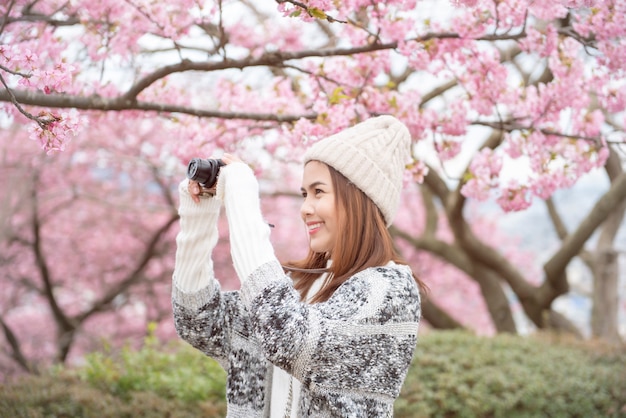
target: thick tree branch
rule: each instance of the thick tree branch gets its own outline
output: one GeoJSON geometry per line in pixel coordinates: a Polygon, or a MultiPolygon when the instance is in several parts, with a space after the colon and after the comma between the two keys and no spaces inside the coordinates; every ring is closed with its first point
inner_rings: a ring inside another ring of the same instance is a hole
{"type": "Polygon", "coordinates": [[[390,233],[393,237],[397,237],[407,242],[415,249],[426,251],[457,267],[460,270],[471,276],[473,269],[471,261],[463,252],[459,247],[445,242],[434,237],[425,236],[417,238],[403,230],[400,229],[393,225],[389,229],[390,233]]]}
{"type": "MultiPolygon", "coordinates": [[[[237,119],[259,121],[294,122],[303,119],[314,119],[318,116],[314,114],[289,115],[236,112],[225,112],[213,110],[205,110],[179,105],[160,103],[152,103],[127,100],[123,97],[115,98],[104,98],[100,96],[75,96],[60,94],[47,95],[42,93],[22,90],[12,90],[14,96],[21,104],[53,108],[73,108],[83,110],[118,111],[134,110],[151,111],[167,113],[178,113],[201,117],[226,119],[230,120],[237,119]]],[[[11,101],[9,93],[5,90],[0,90],[0,101],[11,101]]]]}
{"type": "Polygon", "coordinates": [[[424,298],[422,304],[422,315],[424,318],[433,328],[441,330],[446,329],[466,329],[463,325],[452,317],[428,298],[424,298]]]}
{"type": "MultiPolygon", "coordinates": [[[[59,305],[56,299],[53,288],[53,279],[51,275],[47,260],[43,250],[43,244],[41,236],[41,226],[39,216],[38,200],[37,193],[33,186],[31,194],[33,208],[32,208],[31,231],[33,235],[32,249],[35,257],[37,268],[44,286],[44,294],[47,300],[60,333],[75,329],[74,323],[65,314],[63,310],[59,305]]],[[[35,183],[39,180],[34,179],[35,183]]]]}
{"type": "Polygon", "coordinates": [[[20,343],[15,334],[9,326],[0,315],[0,324],[2,328],[5,338],[8,343],[10,347],[11,352],[9,354],[23,370],[30,373],[34,371],[30,364],[22,352],[20,343]]]}
{"type": "Polygon", "coordinates": [[[474,279],[479,285],[486,305],[498,333],[506,332],[516,334],[517,329],[509,301],[502,285],[500,277],[490,269],[480,264],[474,264],[474,279]]]}
{"type": "Polygon", "coordinates": [[[548,307],[554,299],[567,291],[567,282],[565,276],[565,269],[573,257],[575,257],[581,250],[585,243],[596,230],[607,218],[615,208],[619,206],[626,198],[626,173],[621,173],[613,182],[610,188],[596,203],[587,216],[579,225],[576,231],[567,236],[558,252],[551,257],[551,258],[544,266],[546,281],[541,285],[540,298],[540,303],[544,306],[548,307]]]}
{"type": "Polygon", "coordinates": [[[114,287],[110,289],[99,299],[93,303],[91,308],[82,313],[76,317],[76,321],[80,323],[84,322],[87,318],[96,313],[105,310],[116,297],[123,293],[140,280],[142,276],[141,273],[153,258],[155,254],[157,245],[160,243],[162,238],[176,221],[179,219],[178,214],[173,214],[159,229],[155,231],[145,248],[143,253],[134,269],[127,275],[125,279],[121,281],[114,287]]]}
{"type": "Polygon", "coordinates": [[[399,229],[392,225],[389,230],[392,236],[402,239],[416,249],[426,251],[438,257],[444,261],[454,266],[465,273],[479,285],[484,296],[486,304],[498,332],[505,332],[516,333],[516,328],[507,298],[504,292],[497,274],[480,264],[474,263],[459,246],[449,244],[434,237],[424,236],[420,238],[416,238],[404,231],[399,229]]]}
{"type": "MultiPolygon", "coordinates": [[[[520,299],[530,299],[534,291],[534,287],[530,285],[514,266],[496,250],[486,245],[476,238],[464,219],[462,212],[464,198],[460,193],[460,185],[457,189],[455,196],[453,197],[447,186],[434,170],[430,169],[424,182],[443,203],[447,205],[448,221],[455,234],[457,241],[469,255],[479,262],[490,268],[507,282],[520,299]]],[[[482,146],[495,147],[501,139],[500,135],[494,132],[482,146]]],[[[437,254],[437,248],[431,248],[427,250],[437,254]]],[[[458,267],[461,265],[448,260],[458,267]]]]}
{"type": "Polygon", "coordinates": [[[424,185],[428,187],[435,196],[444,204],[448,199],[450,192],[447,185],[441,177],[432,167],[427,165],[428,169],[428,172],[424,178],[424,185]]]}
{"type": "MultiPolygon", "coordinates": [[[[474,235],[463,216],[463,206],[465,199],[460,192],[462,185],[460,183],[454,194],[451,195],[447,202],[447,210],[449,222],[459,245],[475,260],[489,268],[506,281],[519,298],[525,310],[536,324],[540,326],[545,323],[537,311],[539,306],[547,307],[550,306],[540,302],[542,299],[538,297],[535,287],[529,284],[520,272],[504,257],[496,250],[485,244],[474,235]]],[[[502,137],[502,131],[498,130],[493,132],[482,148],[486,147],[493,149],[500,144],[502,137]]],[[[558,282],[561,286],[559,292],[564,293],[567,288],[567,281],[564,273],[558,282]]],[[[496,130],[500,126],[493,126],[496,130]]]]}
{"type": "MultiPolygon", "coordinates": [[[[212,115],[197,114],[191,108],[178,107],[178,110],[169,108],[172,105],[135,104],[140,93],[157,81],[171,74],[192,71],[210,72],[231,69],[239,69],[255,67],[281,67],[288,61],[315,57],[348,56],[385,50],[393,50],[399,45],[396,41],[388,43],[375,43],[349,48],[341,48],[306,50],[290,52],[286,51],[267,52],[259,57],[250,57],[236,60],[206,61],[198,62],[185,59],[178,63],[161,67],[138,81],[121,97],[117,99],[109,99],[98,97],[83,98],[61,95],[54,95],[58,100],[46,100],[46,95],[13,90],[13,94],[19,103],[53,107],[106,110],[150,110],[186,113],[200,116],[223,117],[212,115]],[[32,94],[37,97],[37,101],[33,100],[32,94]]],[[[433,39],[457,39],[461,37],[457,34],[451,33],[429,33],[411,40],[418,42],[423,42],[433,39]]],[[[516,39],[516,35],[488,35],[477,40],[516,39]]],[[[1,92],[0,101],[10,101],[10,92],[1,92]]]]}
{"type": "Polygon", "coordinates": [[[420,188],[422,199],[422,203],[426,212],[426,216],[424,230],[424,237],[432,237],[434,238],[438,228],[438,214],[436,206],[433,198],[433,194],[430,188],[422,186],[420,188]]]}
{"type": "Polygon", "coordinates": [[[29,12],[17,17],[6,16],[0,17],[0,26],[4,27],[6,25],[17,23],[44,23],[56,27],[72,26],[81,24],[81,19],[76,16],[69,16],[62,19],[53,18],[54,14],[47,15],[38,13],[33,13],[29,12]]]}

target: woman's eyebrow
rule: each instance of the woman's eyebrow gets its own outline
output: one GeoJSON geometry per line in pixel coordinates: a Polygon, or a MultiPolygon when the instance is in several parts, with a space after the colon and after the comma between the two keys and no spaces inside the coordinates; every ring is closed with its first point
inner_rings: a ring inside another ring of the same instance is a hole
{"type": "Polygon", "coordinates": [[[320,185],[325,185],[327,184],[321,181],[316,181],[312,183],[305,189],[305,187],[303,186],[299,189],[304,192],[307,189],[312,189],[320,185]]]}

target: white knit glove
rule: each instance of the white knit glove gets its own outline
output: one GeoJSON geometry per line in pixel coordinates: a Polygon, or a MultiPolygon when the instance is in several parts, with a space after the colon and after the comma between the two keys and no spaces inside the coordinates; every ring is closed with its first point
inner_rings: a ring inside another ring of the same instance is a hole
{"type": "Polygon", "coordinates": [[[217,243],[218,239],[217,223],[222,202],[214,197],[201,197],[199,204],[193,201],[188,191],[188,180],[184,179],[179,185],[180,202],[178,211],[180,216],[180,230],[176,239],[177,246],[174,275],[174,285],[180,290],[186,293],[194,292],[211,284],[214,276],[211,254],[217,243]]]}
{"type": "Polygon", "coordinates": [[[242,282],[248,278],[250,274],[263,264],[272,261],[277,261],[270,239],[270,227],[264,220],[260,208],[259,189],[257,180],[249,166],[240,162],[234,162],[221,168],[217,186],[216,198],[223,200],[229,225],[231,254],[236,272],[242,282]]]}

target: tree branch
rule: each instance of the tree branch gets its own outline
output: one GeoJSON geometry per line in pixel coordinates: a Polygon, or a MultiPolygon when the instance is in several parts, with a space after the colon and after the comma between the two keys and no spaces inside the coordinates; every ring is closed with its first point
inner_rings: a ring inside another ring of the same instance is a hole
{"type": "Polygon", "coordinates": [[[435,329],[466,329],[463,325],[452,317],[437,305],[429,298],[424,298],[422,304],[422,315],[427,322],[435,329]]]}
{"type": "Polygon", "coordinates": [[[567,228],[566,227],[556,208],[553,198],[549,196],[549,198],[545,200],[546,205],[548,210],[548,213],[558,237],[560,240],[564,240],[568,234],[567,228]]]}
{"type": "Polygon", "coordinates": [[[450,192],[446,184],[441,177],[436,172],[433,168],[427,165],[428,167],[428,172],[424,178],[424,185],[430,188],[433,194],[438,197],[441,202],[445,205],[445,203],[448,199],[450,192]]]}
{"type": "Polygon", "coordinates": [[[10,355],[24,371],[29,372],[29,373],[34,371],[30,365],[28,361],[22,352],[19,341],[16,335],[4,320],[2,316],[0,316],[0,324],[6,339],[11,349],[10,355]]]}
{"type": "Polygon", "coordinates": [[[470,124],[489,127],[495,129],[500,129],[509,132],[518,130],[527,131],[537,131],[545,135],[551,136],[555,136],[569,139],[584,140],[600,144],[599,137],[591,137],[580,135],[567,134],[555,131],[551,129],[533,127],[532,125],[523,125],[512,121],[504,122],[474,121],[470,124]]]}
{"type": "MultiPolygon", "coordinates": [[[[40,274],[44,287],[44,294],[47,300],[61,334],[67,331],[73,330],[75,326],[70,319],[65,314],[57,302],[54,292],[51,274],[49,269],[47,260],[42,248],[41,229],[37,197],[34,186],[31,193],[32,203],[32,210],[31,231],[33,235],[32,247],[37,267],[40,274]]],[[[37,179],[33,179],[37,183],[37,179]]]]}
{"type": "Polygon", "coordinates": [[[161,239],[174,223],[179,219],[178,214],[173,214],[159,229],[155,231],[133,271],[128,274],[126,278],[119,283],[113,288],[109,289],[101,298],[93,303],[91,308],[76,317],[76,321],[80,323],[84,322],[90,316],[105,309],[114,299],[140,280],[142,272],[154,256],[157,245],[160,243],[161,239]]]}
{"type": "Polygon", "coordinates": [[[515,333],[516,329],[511,310],[496,271],[489,270],[488,266],[473,263],[464,250],[458,246],[449,244],[434,237],[426,237],[416,238],[392,225],[390,229],[391,235],[402,239],[409,243],[413,248],[426,251],[454,266],[465,273],[479,285],[484,296],[487,307],[498,332],[508,332],[515,333]]]}
{"type": "Polygon", "coordinates": [[[581,250],[585,243],[596,230],[606,219],[614,209],[620,205],[626,198],[626,173],[621,173],[613,182],[609,190],[600,198],[589,212],[587,216],[579,225],[576,231],[567,236],[558,252],[552,256],[550,260],[544,264],[544,268],[546,279],[540,289],[540,303],[544,306],[548,307],[554,299],[567,291],[567,282],[565,276],[565,270],[571,259],[577,255],[581,250]]]}
{"type": "Polygon", "coordinates": [[[438,213],[434,201],[432,192],[430,188],[425,186],[420,187],[422,199],[422,203],[426,212],[426,216],[424,230],[424,237],[435,237],[438,225],[438,213]]]}
{"type": "MultiPolygon", "coordinates": [[[[225,112],[213,110],[204,110],[196,108],[178,105],[161,103],[152,103],[127,100],[123,97],[113,98],[105,98],[95,95],[85,97],[60,94],[47,95],[42,93],[22,90],[11,90],[19,103],[29,105],[53,108],[73,108],[83,110],[118,111],[134,110],[151,111],[167,113],[178,113],[201,117],[226,119],[231,120],[236,119],[260,121],[289,122],[295,122],[303,118],[313,120],[318,116],[315,114],[289,115],[237,112],[225,112]]],[[[5,90],[0,90],[0,101],[10,101],[10,94],[5,90]]]]}

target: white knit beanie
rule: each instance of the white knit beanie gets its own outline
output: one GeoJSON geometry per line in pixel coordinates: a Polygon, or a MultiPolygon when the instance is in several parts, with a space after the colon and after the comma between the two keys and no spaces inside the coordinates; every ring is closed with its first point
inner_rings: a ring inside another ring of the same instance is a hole
{"type": "Polygon", "coordinates": [[[387,227],[391,225],[399,205],[403,179],[403,172],[411,156],[410,146],[411,142],[410,134],[406,126],[394,117],[386,115],[371,118],[319,141],[311,146],[306,152],[304,158],[304,164],[314,159],[331,166],[345,176],[370,198],[380,209],[384,217],[387,227]]]}

